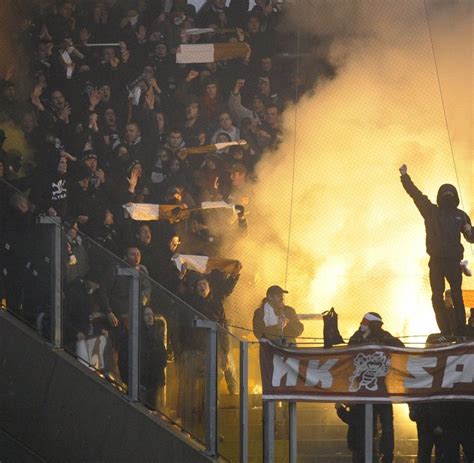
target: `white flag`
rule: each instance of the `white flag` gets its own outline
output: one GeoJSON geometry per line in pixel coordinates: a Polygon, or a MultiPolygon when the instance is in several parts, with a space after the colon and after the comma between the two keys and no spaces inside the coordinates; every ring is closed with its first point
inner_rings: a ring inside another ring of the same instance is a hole
{"type": "Polygon", "coordinates": [[[189,35],[198,35],[206,33],[213,33],[215,29],[211,28],[189,28],[191,29],[186,29],[186,34],[189,35]]]}
{"type": "Polygon", "coordinates": [[[214,44],[181,44],[178,48],[176,54],[176,62],[180,64],[199,63],[207,63],[214,62],[214,44]]]}
{"type": "Polygon", "coordinates": [[[224,201],[209,201],[205,202],[201,202],[201,208],[204,209],[214,209],[223,208],[230,209],[234,210],[234,205],[228,203],[224,201]]]}
{"type": "Polygon", "coordinates": [[[140,221],[144,221],[159,220],[159,205],[155,204],[135,203],[130,203],[122,206],[125,210],[126,218],[127,216],[135,220],[140,221]]]}
{"type": "Polygon", "coordinates": [[[187,264],[187,269],[196,271],[196,272],[204,274],[207,270],[207,266],[209,258],[208,256],[189,255],[181,254],[175,254],[171,259],[175,264],[178,270],[181,271],[183,264],[187,264]]]}

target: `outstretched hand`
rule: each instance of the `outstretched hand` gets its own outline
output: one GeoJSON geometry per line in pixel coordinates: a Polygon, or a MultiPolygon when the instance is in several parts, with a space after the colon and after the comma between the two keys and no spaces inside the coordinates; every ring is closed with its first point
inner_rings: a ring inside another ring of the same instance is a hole
{"type": "Polygon", "coordinates": [[[406,175],[407,173],[407,165],[405,164],[403,164],[399,169],[400,174],[402,175],[406,175]]]}
{"type": "Polygon", "coordinates": [[[89,96],[90,110],[93,111],[100,101],[100,96],[99,91],[95,88],[90,91],[89,96]]]}
{"type": "Polygon", "coordinates": [[[188,82],[191,82],[193,80],[197,77],[199,76],[200,72],[194,69],[191,69],[188,74],[186,78],[187,83],[188,82]]]}
{"type": "Polygon", "coordinates": [[[119,321],[113,312],[109,312],[111,313],[108,313],[107,318],[109,322],[109,323],[112,327],[116,327],[119,325],[119,321]]]}
{"type": "Polygon", "coordinates": [[[135,166],[131,171],[130,178],[127,178],[129,185],[129,191],[132,193],[134,193],[138,182],[139,176],[138,170],[135,166]]]}
{"type": "Polygon", "coordinates": [[[142,44],[146,42],[146,28],[144,25],[140,25],[138,29],[138,32],[135,34],[137,38],[139,43],[142,44]]]}

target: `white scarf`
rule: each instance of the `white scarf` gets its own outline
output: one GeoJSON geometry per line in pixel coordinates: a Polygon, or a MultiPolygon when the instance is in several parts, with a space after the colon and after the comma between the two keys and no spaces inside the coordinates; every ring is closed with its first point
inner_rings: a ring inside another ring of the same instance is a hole
{"type": "Polygon", "coordinates": [[[276,314],[273,307],[267,302],[266,302],[263,307],[264,311],[264,315],[263,320],[266,327],[278,325],[279,321],[279,317],[276,314]]]}

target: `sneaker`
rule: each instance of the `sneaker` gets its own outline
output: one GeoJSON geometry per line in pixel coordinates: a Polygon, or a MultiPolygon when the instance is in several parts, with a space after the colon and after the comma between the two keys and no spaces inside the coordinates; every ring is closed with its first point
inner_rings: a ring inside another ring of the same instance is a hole
{"type": "Polygon", "coordinates": [[[460,266],[463,274],[469,277],[473,276],[472,275],[472,271],[469,269],[467,260],[464,260],[460,262],[460,266]]]}

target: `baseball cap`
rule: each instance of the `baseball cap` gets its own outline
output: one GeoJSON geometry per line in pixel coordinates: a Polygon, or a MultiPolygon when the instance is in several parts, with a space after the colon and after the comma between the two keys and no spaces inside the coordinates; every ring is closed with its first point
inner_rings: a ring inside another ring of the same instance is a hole
{"type": "Polygon", "coordinates": [[[91,150],[87,150],[83,151],[83,161],[85,161],[89,159],[97,159],[97,155],[91,150]]]}
{"type": "Polygon", "coordinates": [[[266,296],[272,296],[284,293],[286,294],[289,292],[286,290],[277,285],[273,285],[268,288],[266,292],[266,296]]]}

